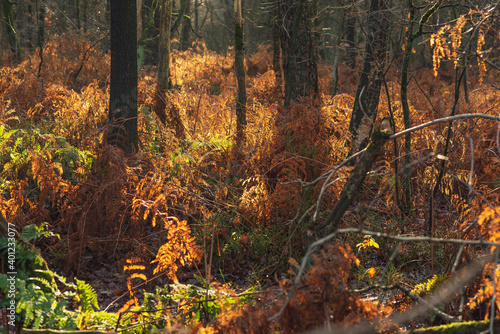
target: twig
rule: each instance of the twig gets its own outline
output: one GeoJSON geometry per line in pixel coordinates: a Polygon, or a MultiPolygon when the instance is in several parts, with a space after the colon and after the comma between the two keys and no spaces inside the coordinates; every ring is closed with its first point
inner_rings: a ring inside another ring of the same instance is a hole
{"type": "Polygon", "coordinates": [[[440,317],[442,319],[449,323],[454,322],[458,322],[460,321],[456,318],[445,313],[441,311],[433,305],[414,293],[398,284],[396,284],[397,288],[404,292],[404,293],[420,303],[440,317]]]}
{"type": "MultiPolygon", "coordinates": [[[[326,242],[333,238],[338,234],[343,233],[357,233],[382,237],[394,240],[406,242],[412,241],[419,242],[424,242],[447,243],[465,245],[487,245],[500,247],[500,243],[489,242],[478,240],[468,240],[446,239],[426,237],[406,237],[394,236],[384,233],[358,229],[340,229],[333,233],[311,244],[301,262],[301,266],[293,282],[293,288],[288,294],[287,299],[278,313],[268,319],[268,321],[272,321],[280,317],[295,293],[295,290],[298,285],[307,265],[309,257],[321,246],[326,242]]],[[[423,303],[414,307],[409,311],[399,316],[392,317],[394,322],[402,324],[408,321],[412,318],[425,312],[431,307],[441,304],[446,300],[450,298],[464,286],[474,279],[478,272],[482,269],[484,265],[492,260],[492,255],[487,255],[480,258],[479,261],[471,264],[462,269],[460,273],[455,276],[456,278],[445,285],[440,293],[429,298],[423,303]]],[[[362,324],[354,328],[350,329],[350,333],[371,333],[373,328],[371,324],[362,324]]],[[[374,286],[371,290],[381,286],[374,286]]],[[[446,314],[441,314],[443,317],[446,318],[446,314]]],[[[396,285],[390,287],[398,287],[396,285]]]]}
{"type": "MultiPolygon", "coordinates": [[[[488,263],[494,260],[493,255],[487,255],[482,257],[481,257],[476,261],[461,269],[454,278],[445,283],[440,292],[425,299],[426,305],[419,303],[406,312],[389,317],[388,321],[399,325],[403,325],[411,321],[415,318],[428,312],[428,306],[435,307],[446,302],[456,294],[462,287],[467,285],[475,279],[486,263],[488,263]]],[[[349,327],[349,334],[365,334],[378,332],[375,325],[366,321],[356,325],[349,327]]],[[[310,332],[310,334],[337,333],[345,333],[345,328],[340,325],[332,326],[331,330],[327,332],[325,328],[323,328],[310,332]]],[[[390,288],[394,289],[396,285],[385,288],[390,288]]]]}
{"type": "Polygon", "coordinates": [[[500,117],[484,114],[461,114],[459,115],[451,116],[438,119],[422,124],[413,127],[402,131],[397,133],[390,136],[389,139],[397,138],[403,136],[408,133],[420,130],[429,126],[436,124],[449,122],[461,119],[478,118],[490,119],[491,120],[500,121],[500,117]]]}

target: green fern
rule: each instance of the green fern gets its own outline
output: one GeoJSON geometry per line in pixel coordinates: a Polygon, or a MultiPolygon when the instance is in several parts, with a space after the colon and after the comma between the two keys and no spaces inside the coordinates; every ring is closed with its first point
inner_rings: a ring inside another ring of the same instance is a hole
{"type": "Polygon", "coordinates": [[[45,222],[38,226],[34,224],[24,227],[21,233],[21,236],[25,242],[29,242],[33,240],[38,239],[42,237],[48,238],[51,237],[56,237],[60,240],[60,236],[58,234],[54,234],[49,228],[49,224],[45,222]]]}
{"type": "Polygon", "coordinates": [[[86,313],[93,312],[95,307],[95,310],[99,310],[99,307],[97,299],[97,294],[92,286],[85,282],[81,280],[75,279],[76,283],[76,287],[77,293],[82,311],[86,313]]]}

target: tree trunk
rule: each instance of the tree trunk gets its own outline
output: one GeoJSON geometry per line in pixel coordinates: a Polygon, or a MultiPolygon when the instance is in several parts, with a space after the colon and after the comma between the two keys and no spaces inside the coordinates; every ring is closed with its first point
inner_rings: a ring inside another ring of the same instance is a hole
{"type": "Polygon", "coordinates": [[[389,0],[371,0],[370,11],[368,22],[368,33],[366,44],[364,59],[364,66],[360,77],[351,119],[349,127],[349,131],[353,135],[353,139],[351,143],[351,153],[357,152],[365,147],[373,127],[377,115],[380,91],[384,73],[384,65],[386,57],[388,31],[389,29],[389,0]]]}
{"type": "Polygon", "coordinates": [[[336,9],[334,18],[337,18],[334,21],[336,28],[334,28],[333,46],[333,55],[332,86],[331,95],[335,96],[337,91],[338,77],[338,66],[340,58],[340,46],[342,33],[344,26],[345,16],[346,12],[341,6],[341,4],[336,2],[335,5],[339,7],[339,9],[336,9]]]}
{"type": "Polygon", "coordinates": [[[80,11],[80,0],[75,0],[75,7],[76,25],[79,32],[81,29],[80,11]]]}
{"type": "Polygon", "coordinates": [[[37,76],[40,77],[43,64],[43,49],[45,41],[45,31],[44,27],[45,13],[45,6],[41,0],[37,1],[38,19],[38,37],[37,41],[39,52],[40,63],[39,63],[37,76]]]}
{"type": "MultiPolygon", "coordinates": [[[[416,9],[413,4],[413,0],[408,0],[407,2],[409,23],[407,24],[406,37],[406,41],[402,66],[401,77],[401,88],[400,92],[404,123],[405,130],[411,128],[410,110],[408,100],[408,74],[410,65],[414,39],[421,37],[423,26],[429,19],[432,14],[439,8],[442,0],[438,0],[422,17],[417,31],[414,33],[413,24],[415,17],[415,13],[416,9]]],[[[411,186],[410,182],[411,168],[406,167],[402,178],[403,200],[404,209],[410,211],[412,202],[411,197],[411,186]]],[[[405,134],[405,153],[404,164],[409,167],[411,163],[411,133],[405,134]]]]}
{"type": "Polygon", "coordinates": [[[273,21],[273,69],[275,73],[276,83],[277,86],[281,86],[282,82],[281,60],[280,37],[280,30],[278,17],[278,13],[276,10],[276,16],[273,21]]]}
{"type": "Polygon", "coordinates": [[[200,5],[199,0],[195,0],[194,7],[194,20],[195,18],[194,31],[197,36],[199,32],[199,7],[200,5]]]}
{"type": "MultiPolygon", "coordinates": [[[[3,33],[4,31],[3,26],[4,25],[0,23],[0,66],[3,66],[3,43],[2,43],[4,35],[3,33]]],[[[0,13],[3,13],[3,4],[1,0],[0,3],[0,13]]]]}
{"type": "Polygon", "coordinates": [[[158,62],[158,73],[154,109],[154,111],[164,125],[169,126],[174,130],[177,138],[181,139],[185,139],[185,130],[179,114],[179,111],[172,106],[167,107],[166,98],[166,93],[171,86],[170,79],[169,63],[170,59],[170,48],[171,20],[173,0],[160,0],[160,29],[159,33],[158,62]]]}
{"type": "MultiPolygon", "coordinates": [[[[407,95],[408,81],[408,72],[413,44],[414,37],[413,28],[413,23],[415,15],[415,9],[412,0],[407,1],[409,22],[407,26],[406,37],[406,42],[402,67],[401,82],[401,88],[400,93],[403,112],[404,124],[405,129],[409,129],[411,127],[410,112],[407,95]]],[[[409,210],[411,207],[411,192],[410,181],[411,169],[407,167],[402,177],[403,201],[404,210],[409,210]]],[[[411,161],[410,155],[411,153],[411,135],[409,132],[405,137],[405,155],[404,164],[409,166],[411,161]]]]}
{"type": "Polygon", "coordinates": [[[236,140],[239,145],[244,141],[245,135],[245,128],[247,124],[246,117],[246,105],[247,99],[246,92],[245,77],[244,58],[245,54],[244,45],[244,30],[242,14],[242,0],[235,0],[234,5],[235,18],[234,16],[235,28],[234,36],[235,42],[235,61],[234,65],[237,87],[237,101],[236,105],[237,127],[237,133],[236,140]]]}
{"type": "Polygon", "coordinates": [[[142,22],[142,5],[143,1],[142,0],[138,0],[136,1],[137,7],[137,42],[139,42],[142,38],[143,25],[142,22]]]}
{"type": "Polygon", "coordinates": [[[136,0],[110,0],[111,4],[110,12],[111,20],[110,28],[111,32],[111,71],[110,88],[109,121],[113,126],[112,133],[108,139],[110,143],[119,147],[129,154],[138,151],[137,112],[137,80],[138,76],[137,63],[137,16],[136,0]]]}
{"type": "Polygon", "coordinates": [[[348,17],[346,21],[346,30],[347,52],[347,56],[346,63],[351,69],[355,69],[356,67],[357,47],[355,39],[356,39],[356,17],[354,5],[350,9],[349,13],[347,13],[348,17]]]}
{"type": "Polygon", "coordinates": [[[88,16],[87,18],[88,6],[88,0],[83,0],[82,13],[82,20],[83,32],[86,33],[87,31],[88,26],[87,24],[88,16]]]}
{"type": "Polygon", "coordinates": [[[13,4],[12,0],[2,0],[3,4],[4,27],[8,38],[9,46],[12,53],[16,62],[21,62],[21,52],[20,45],[15,23],[13,12],[13,8],[14,4],[13,4]]]}
{"type": "Polygon", "coordinates": [[[191,46],[191,41],[190,43],[191,35],[191,21],[190,17],[191,13],[190,14],[191,8],[191,0],[184,0],[185,2],[185,6],[184,15],[182,19],[181,43],[180,48],[181,46],[181,51],[185,51],[189,49],[191,46]]]}
{"type": "Polygon", "coordinates": [[[278,0],[278,7],[283,66],[285,82],[285,108],[288,108],[290,102],[302,96],[314,95],[318,93],[317,53],[315,39],[312,29],[314,15],[313,10],[313,6],[308,0],[278,0]]]}
{"type": "Polygon", "coordinates": [[[316,227],[316,233],[317,239],[323,238],[327,235],[336,231],[341,219],[350,206],[353,200],[359,192],[367,173],[371,170],[373,164],[379,155],[383,147],[392,133],[389,119],[384,119],[377,127],[371,136],[370,143],[367,148],[367,149],[361,156],[351,173],[339,197],[339,200],[334,208],[329,215],[325,222],[316,227]]]}
{"type": "Polygon", "coordinates": [[[171,24],[172,4],[173,0],[160,0],[160,27],[159,31],[158,62],[158,73],[157,84],[161,90],[165,91],[170,88],[169,81],[170,74],[169,71],[170,47],[170,30],[171,24]]]}

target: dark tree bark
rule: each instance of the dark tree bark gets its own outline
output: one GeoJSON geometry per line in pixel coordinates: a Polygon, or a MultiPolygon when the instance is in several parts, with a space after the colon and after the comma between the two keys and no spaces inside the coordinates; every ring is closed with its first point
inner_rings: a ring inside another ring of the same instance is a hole
{"type": "MultiPolygon", "coordinates": [[[[408,0],[407,3],[409,22],[407,26],[405,48],[401,74],[401,89],[400,94],[403,113],[404,125],[405,129],[409,129],[411,126],[410,111],[408,100],[408,75],[414,41],[422,35],[423,25],[428,21],[435,11],[437,11],[441,4],[442,0],[438,0],[432,7],[427,10],[420,20],[418,30],[414,33],[413,24],[415,17],[416,8],[415,8],[412,0],[408,0]]],[[[411,168],[406,168],[402,178],[403,200],[404,208],[409,211],[412,203],[411,198],[411,186],[410,182],[411,168]]],[[[411,163],[411,135],[409,132],[405,137],[405,155],[404,162],[405,166],[409,166],[411,163]]]]}
{"type": "Polygon", "coordinates": [[[143,29],[142,14],[142,10],[143,0],[138,0],[136,1],[137,9],[137,41],[139,42],[142,38],[143,29]]]}
{"type": "Polygon", "coordinates": [[[315,39],[312,29],[313,25],[312,21],[314,17],[314,7],[310,1],[306,0],[278,0],[278,8],[282,54],[282,59],[285,83],[285,108],[288,108],[290,102],[302,96],[314,95],[318,93],[317,53],[315,39]]]}
{"type": "Polygon", "coordinates": [[[171,86],[169,65],[170,59],[170,50],[171,46],[170,42],[171,30],[171,19],[173,0],[160,0],[160,25],[159,38],[158,55],[159,59],[158,64],[158,73],[155,100],[154,111],[164,125],[172,128],[175,132],[177,138],[181,139],[185,139],[185,129],[178,110],[173,105],[167,106],[166,99],[166,93],[171,86]]]}
{"type": "MultiPolygon", "coordinates": [[[[3,50],[4,52],[2,41],[3,41],[4,33],[3,24],[0,23],[0,66],[4,65],[3,64],[3,50]]],[[[3,13],[3,4],[1,0],[0,3],[0,13],[3,13]]]]}
{"type": "Polygon", "coordinates": [[[82,20],[83,32],[86,33],[87,31],[88,25],[87,23],[88,19],[87,15],[88,9],[88,0],[83,0],[82,11],[82,20]]]}
{"type": "Polygon", "coordinates": [[[333,20],[332,24],[334,33],[332,43],[333,49],[332,82],[332,86],[331,95],[335,97],[337,90],[338,78],[338,66],[340,59],[340,48],[342,32],[344,30],[346,11],[342,8],[342,4],[335,0],[335,5],[336,7],[332,16],[333,20]]]}
{"type": "Polygon", "coordinates": [[[43,49],[45,41],[45,27],[44,23],[45,19],[45,6],[42,1],[37,1],[38,13],[38,39],[37,41],[39,52],[40,63],[39,63],[37,76],[40,77],[43,64],[43,49]]]}
{"type": "Polygon", "coordinates": [[[234,34],[235,44],[235,60],[234,64],[237,87],[237,101],[236,105],[237,127],[237,143],[240,144],[244,141],[245,135],[245,128],[247,124],[246,115],[246,105],[247,99],[246,92],[244,58],[245,54],[244,45],[244,30],[242,14],[242,0],[235,0],[234,10],[235,14],[234,20],[235,24],[235,30],[234,34]]]}
{"type": "Polygon", "coordinates": [[[336,231],[341,219],[350,206],[353,200],[359,192],[367,173],[371,170],[372,166],[379,155],[383,147],[392,133],[392,131],[389,119],[384,119],[377,127],[371,136],[369,144],[366,151],[361,156],[351,173],[348,180],[341,193],[338,202],[325,221],[320,225],[316,227],[316,234],[318,239],[336,231]]]}
{"type": "Polygon", "coordinates": [[[76,22],[77,29],[80,31],[81,29],[80,10],[80,0],[75,0],[76,22]]]}
{"type": "Polygon", "coordinates": [[[352,6],[348,14],[347,13],[348,17],[346,21],[346,30],[347,52],[347,57],[346,62],[348,66],[352,69],[356,69],[356,58],[358,54],[357,50],[357,46],[355,41],[356,37],[356,18],[354,6],[352,6]]]}
{"type": "Polygon", "coordinates": [[[281,86],[282,82],[281,59],[280,36],[280,32],[278,16],[278,12],[276,10],[276,16],[273,21],[273,69],[275,73],[276,83],[277,86],[281,86]]]}
{"type": "Polygon", "coordinates": [[[199,0],[195,0],[194,5],[194,31],[197,36],[199,32],[199,9],[200,3],[199,5],[199,0]]]}
{"type": "Polygon", "coordinates": [[[172,6],[173,0],[160,0],[159,5],[160,18],[159,37],[158,54],[159,52],[158,67],[158,74],[157,83],[160,88],[164,91],[170,88],[169,85],[170,74],[169,70],[170,48],[170,32],[171,24],[172,6]]]}
{"type": "Polygon", "coordinates": [[[13,13],[13,8],[14,4],[13,4],[12,0],[2,0],[3,10],[4,25],[5,31],[7,35],[10,49],[14,56],[14,58],[17,62],[21,62],[21,52],[18,34],[16,28],[15,21],[13,13]]]}
{"type": "Polygon", "coordinates": [[[191,21],[190,17],[191,13],[191,0],[184,0],[185,2],[185,6],[184,15],[182,20],[181,43],[180,47],[182,51],[184,51],[188,50],[191,46],[191,21]]]}
{"type": "Polygon", "coordinates": [[[370,11],[367,30],[368,34],[366,44],[363,69],[359,81],[349,128],[349,130],[353,137],[351,144],[351,153],[356,152],[365,147],[372,130],[377,115],[379,100],[380,90],[383,79],[387,47],[387,42],[389,27],[389,5],[390,0],[371,0],[370,11]]]}
{"type": "Polygon", "coordinates": [[[111,69],[110,92],[109,121],[113,126],[113,131],[109,138],[109,142],[121,148],[127,153],[138,152],[137,111],[137,20],[136,0],[110,0],[111,22],[111,69]]]}

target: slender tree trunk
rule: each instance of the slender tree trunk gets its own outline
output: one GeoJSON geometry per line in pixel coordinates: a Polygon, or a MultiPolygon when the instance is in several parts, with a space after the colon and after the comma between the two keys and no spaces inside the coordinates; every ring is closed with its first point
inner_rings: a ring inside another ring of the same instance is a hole
{"type": "Polygon", "coordinates": [[[155,100],[154,111],[164,125],[171,127],[175,132],[177,138],[182,139],[186,139],[185,130],[178,110],[173,105],[167,106],[166,93],[171,86],[169,65],[170,59],[170,50],[171,46],[170,42],[171,26],[171,20],[173,0],[160,0],[160,25],[159,38],[158,55],[159,59],[158,66],[158,73],[155,100]]]}
{"type": "MultiPolygon", "coordinates": [[[[0,23],[0,67],[3,66],[3,45],[2,40],[3,42],[4,32],[3,25],[4,24],[0,23]]],[[[3,13],[3,4],[1,0],[0,3],[0,13],[3,13]]]]}
{"type": "Polygon", "coordinates": [[[137,0],[136,5],[137,3],[137,42],[139,42],[142,38],[143,25],[142,22],[142,6],[143,0],[137,0]]]}
{"type": "Polygon", "coordinates": [[[240,144],[245,140],[245,128],[247,124],[246,117],[246,104],[247,100],[246,91],[245,77],[244,58],[245,54],[244,45],[244,24],[242,16],[242,0],[234,0],[234,6],[235,18],[234,16],[235,28],[234,36],[235,42],[235,61],[234,65],[237,87],[237,101],[236,105],[237,127],[237,143],[240,144]]]}
{"type": "MultiPolygon", "coordinates": [[[[427,22],[432,14],[439,8],[442,0],[438,0],[435,5],[430,8],[422,17],[418,29],[415,33],[413,25],[415,18],[415,8],[412,0],[407,1],[409,21],[407,25],[406,36],[406,41],[402,66],[401,77],[401,88],[400,92],[404,123],[405,129],[409,129],[411,126],[410,110],[407,96],[409,83],[408,76],[414,40],[419,37],[422,33],[423,24],[427,22]]],[[[406,210],[410,210],[412,205],[411,194],[411,185],[410,180],[411,172],[411,168],[407,167],[402,177],[403,201],[403,205],[406,210]]],[[[410,166],[411,162],[411,135],[409,132],[405,137],[405,155],[404,162],[405,166],[410,166]]]]}
{"type": "Polygon", "coordinates": [[[316,95],[318,91],[317,52],[316,48],[315,37],[312,30],[314,14],[313,11],[313,6],[308,0],[278,0],[278,7],[283,68],[285,81],[285,99],[284,104],[286,109],[291,102],[302,96],[316,95]]]}
{"type": "Polygon", "coordinates": [[[8,37],[9,46],[12,53],[16,62],[21,62],[21,50],[18,36],[15,23],[13,12],[13,8],[14,4],[13,4],[12,0],[2,0],[3,4],[3,9],[4,25],[6,33],[8,37]]]}
{"type": "Polygon", "coordinates": [[[75,0],[75,9],[76,15],[75,13],[76,19],[76,25],[79,32],[81,29],[80,11],[80,0],[75,0]]]}
{"type": "MultiPolygon", "coordinates": [[[[107,25],[107,30],[110,31],[110,24],[111,0],[106,0],[105,7],[104,17],[105,15],[105,21],[107,25]]],[[[110,38],[105,38],[102,48],[103,48],[104,52],[108,52],[106,51],[109,50],[110,46],[110,38]]],[[[107,35],[110,36],[110,34],[107,35]]]]}
{"type": "Polygon", "coordinates": [[[159,6],[160,12],[160,27],[159,31],[158,60],[158,71],[157,84],[160,90],[164,92],[170,88],[169,80],[170,80],[169,62],[170,60],[170,30],[171,24],[172,6],[173,0],[160,0],[159,6]]]}
{"type": "Polygon", "coordinates": [[[83,32],[86,33],[87,31],[88,26],[87,22],[88,18],[87,16],[88,8],[88,0],[83,0],[82,11],[82,20],[83,32]]]}
{"type": "Polygon", "coordinates": [[[194,30],[196,35],[198,35],[199,25],[199,7],[200,5],[199,0],[195,0],[194,5],[194,15],[195,21],[194,30]]]}
{"type": "Polygon", "coordinates": [[[389,26],[389,0],[371,0],[370,11],[367,30],[368,34],[366,44],[364,59],[364,66],[360,77],[351,119],[349,127],[349,131],[354,136],[351,145],[351,153],[355,153],[365,147],[370,136],[377,115],[379,100],[380,90],[383,78],[387,47],[387,41],[389,26]]]}
{"type": "Polygon", "coordinates": [[[137,16],[136,0],[111,0],[111,69],[110,90],[109,121],[113,126],[113,131],[109,138],[110,143],[121,148],[127,153],[138,152],[137,111],[137,80],[138,76],[137,63],[137,16]]]}
{"type": "Polygon", "coordinates": [[[277,86],[281,86],[282,82],[281,59],[280,36],[280,32],[278,16],[278,11],[276,11],[276,15],[273,21],[273,69],[275,73],[276,83],[277,86]]]}
{"type": "Polygon", "coordinates": [[[185,5],[184,16],[182,20],[181,44],[180,46],[182,51],[184,51],[188,50],[191,46],[191,21],[190,17],[191,13],[191,0],[183,0],[185,1],[185,5]]]}
{"type": "MultiPolygon", "coordinates": [[[[409,12],[409,22],[407,26],[406,37],[406,42],[403,62],[402,66],[401,83],[401,90],[400,94],[403,112],[405,130],[411,127],[410,113],[407,95],[408,79],[408,72],[410,61],[414,38],[413,25],[415,14],[415,10],[412,0],[408,0],[407,4],[409,12]]],[[[404,209],[411,209],[411,196],[410,177],[411,171],[408,167],[402,177],[403,201],[404,209]]],[[[404,164],[409,166],[411,161],[410,155],[411,153],[411,134],[407,134],[405,137],[405,155],[404,164]]]]}
{"type": "Polygon", "coordinates": [[[170,78],[169,66],[170,54],[170,32],[171,24],[172,6],[173,0],[160,0],[159,6],[160,12],[160,22],[159,37],[158,54],[159,58],[158,65],[158,73],[157,84],[161,90],[165,91],[170,88],[169,82],[170,78]]]}
{"type": "Polygon", "coordinates": [[[348,13],[347,12],[348,18],[346,24],[346,30],[347,52],[347,57],[346,62],[348,66],[352,69],[356,69],[356,58],[358,54],[357,49],[356,40],[355,42],[356,36],[356,17],[355,8],[353,4],[348,13]]]}
{"type": "Polygon", "coordinates": [[[38,18],[38,37],[37,41],[39,52],[40,63],[39,63],[37,76],[40,77],[43,64],[43,49],[45,41],[45,32],[44,28],[45,12],[45,6],[43,2],[39,0],[38,2],[37,0],[38,18]]]}
{"type": "MultiPolygon", "coordinates": [[[[337,9],[335,12],[337,20],[336,21],[337,29],[336,34],[333,39],[333,49],[334,55],[333,53],[332,87],[331,94],[332,96],[336,95],[337,90],[338,78],[338,66],[340,58],[340,44],[341,40],[342,32],[344,28],[345,14],[345,9],[337,9]]],[[[336,1],[336,5],[341,6],[341,4],[336,1]]]]}

